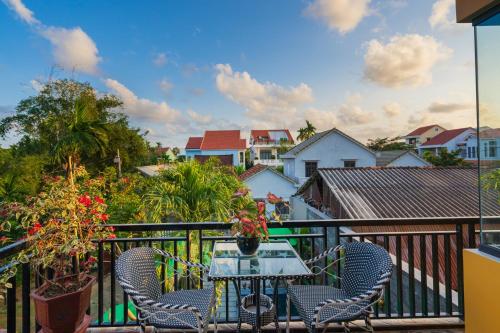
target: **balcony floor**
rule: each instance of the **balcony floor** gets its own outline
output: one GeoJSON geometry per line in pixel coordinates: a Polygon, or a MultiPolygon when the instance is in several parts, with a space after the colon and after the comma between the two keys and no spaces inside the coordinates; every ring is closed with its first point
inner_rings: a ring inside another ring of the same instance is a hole
{"type": "MultiPolygon", "coordinates": [[[[460,326],[463,326],[463,322],[457,319],[449,318],[435,319],[398,320],[393,319],[387,320],[373,320],[373,325],[376,333],[463,333],[466,331],[460,326]]],[[[141,329],[134,327],[128,327],[126,328],[93,328],[88,330],[87,333],[139,333],[141,329]]],[[[303,324],[298,322],[292,322],[290,331],[293,333],[307,332],[303,324]]],[[[232,324],[219,324],[218,329],[219,332],[236,332],[236,326],[232,324]]],[[[339,326],[332,325],[327,332],[343,332],[343,329],[339,326]]],[[[274,332],[276,331],[271,324],[262,329],[266,332],[274,332]]],[[[251,332],[251,327],[243,324],[242,332],[251,332]]],[[[285,323],[279,323],[283,333],[284,333],[285,323]]],[[[163,330],[159,332],[181,332],[172,330],[163,330]]],[[[362,331],[352,328],[353,332],[362,331]]],[[[148,329],[148,333],[153,331],[148,329]]]]}

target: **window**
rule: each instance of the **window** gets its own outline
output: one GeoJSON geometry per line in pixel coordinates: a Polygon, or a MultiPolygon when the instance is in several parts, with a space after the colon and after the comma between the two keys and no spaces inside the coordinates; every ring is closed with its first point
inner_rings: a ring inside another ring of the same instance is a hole
{"type": "Polygon", "coordinates": [[[261,160],[268,160],[272,159],[272,151],[270,150],[260,150],[259,156],[261,160]]]}
{"type": "Polygon", "coordinates": [[[239,158],[240,164],[243,164],[244,162],[244,152],[240,152],[239,154],[239,158]]]}
{"type": "Polygon", "coordinates": [[[354,160],[344,160],[344,168],[352,168],[356,167],[356,161],[354,160]]]}
{"type": "Polygon", "coordinates": [[[472,152],[471,147],[467,147],[467,154],[468,158],[472,158],[472,152]]]}
{"type": "Polygon", "coordinates": [[[491,140],[490,142],[489,140],[489,153],[488,151],[489,157],[496,157],[496,142],[495,140],[491,140]]]}
{"type": "Polygon", "coordinates": [[[472,147],[471,152],[472,150],[472,158],[476,158],[476,147],[472,147]]]}
{"type": "Polygon", "coordinates": [[[306,177],[310,177],[317,169],[317,161],[306,161],[305,164],[305,175],[306,177]]]}

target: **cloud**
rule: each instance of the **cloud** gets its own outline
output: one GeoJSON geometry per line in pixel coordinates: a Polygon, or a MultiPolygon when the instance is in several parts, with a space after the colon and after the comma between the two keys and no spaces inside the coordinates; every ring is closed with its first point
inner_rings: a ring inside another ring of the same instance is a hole
{"type": "Polygon", "coordinates": [[[203,115],[192,110],[188,110],[188,115],[192,121],[199,125],[206,125],[212,122],[212,116],[210,115],[203,115]]]}
{"type": "Polygon", "coordinates": [[[125,113],[131,117],[141,120],[145,120],[157,122],[168,122],[172,125],[183,122],[183,118],[178,110],[171,107],[165,102],[157,102],[142,98],[137,97],[134,93],[121,83],[116,80],[108,78],[104,82],[107,87],[122,100],[125,113]]]}
{"type": "Polygon", "coordinates": [[[79,27],[71,29],[56,27],[48,27],[40,32],[42,36],[49,40],[53,46],[53,55],[57,64],[67,70],[77,70],[77,71],[89,74],[98,74],[98,64],[101,60],[98,54],[98,50],[93,40],[79,27]]]}
{"type": "Polygon", "coordinates": [[[326,111],[313,108],[310,108],[304,111],[304,117],[298,120],[298,124],[294,127],[297,128],[304,125],[306,119],[312,123],[319,130],[326,130],[335,127],[338,122],[337,115],[332,111],[326,111]]]}
{"type": "Polygon", "coordinates": [[[41,23],[34,17],[34,13],[23,4],[21,0],[4,0],[4,1],[8,7],[12,10],[16,12],[16,13],[22,20],[31,25],[37,24],[41,23]]]}
{"type": "Polygon", "coordinates": [[[170,81],[164,78],[159,82],[159,86],[162,91],[166,94],[168,94],[174,86],[170,81]]]}
{"type": "Polygon", "coordinates": [[[162,67],[167,64],[168,60],[166,54],[164,53],[160,53],[156,54],[153,60],[153,64],[158,67],[162,67]]]}
{"type": "Polygon", "coordinates": [[[471,110],[475,110],[475,103],[470,102],[460,103],[456,103],[450,102],[452,103],[438,102],[434,102],[429,105],[428,110],[431,113],[449,113],[457,111],[471,110]]]}
{"type": "Polygon", "coordinates": [[[369,14],[369,4],[372,0],[314,0],[304,11],[305,15],[321,20],[324,23],[332,30],[337,30],[340,34],[344,34],[355,29],[362,19],[369,14]]]}
{"type": "Polygon", "coordinates": [[[68,29],[60,27],[54,27],[46,26],[34,17],[34,13],[25,6],[21,0],[4,0],[9,8],[16,12],[21,19],[30,25],[34,27],[36,32],[49,41],[52,45],[52,53],[55,61],[58,65],[67,70],[74,70],[85,73],[94,75],[98,73],[98,64],[101,60],[98,54],[98,50],[93,40],[79,27],[68,29]]]}
{"type": "Polygon", "coordinates": [[[230,100],[244,107],[248,110],[248,114],[255,117],[259,117],[264,114],[268,115],[268,111],[279,110],[285,112],[298,106],[313,100],[312,91],[310,87],[306,84],[302,83],[294,87],[283,87],[274,83],[268,82],[261,83],[255,79],[247,72],[234,72],[229,64],[218,64],[215,67],[218,72],[216,76],[216,86],[220,93],[230,100]]]}
{"type": "Polygon", "coordinates": [[[388,43],[384,44],[375,39],[371,40],[368,44],[367,51],[364,58],[365,64],[364,75],[366,79],[386,87],[400,87],[407,86],[414,87],[429,84],[432,80],[432,69],[435,64],[450,57],[453,51],[430,36],[424,36],[416,34],[408,34],[406,35],[399,35],[392,37],[388,43]]]}
{"type": "Polygon", "coordinates": [[[391,103],[386,104],[383,106],[383,110],[386,116],[391,117],[395,117],[401,114],[401,107],[399,103],[393,102],[391,103]]]}
{"type": "Polygon", "coordinates": [[[433,5],[431,14],[428,20],[430,25],[433,29],[437,29],[445,31],[458,32],[463,31],[469,28],[467,25],[457,23],[454,16],[455,10],[455,0],[437,0],[433,5]]]}
{"type": "Polygon", "coordinates": [[[343,125],[355,125],[364,124],[368,123],[373,120],[373,113],[364,111],[358,104],[361,100],[361,94],[352,94],[347,97],[347,101],[341,105],[338,111],[338,118],[343,125]]]}

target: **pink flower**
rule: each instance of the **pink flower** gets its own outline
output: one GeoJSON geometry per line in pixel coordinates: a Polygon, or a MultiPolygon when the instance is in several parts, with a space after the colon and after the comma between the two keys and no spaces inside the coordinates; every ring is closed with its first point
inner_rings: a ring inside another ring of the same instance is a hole
{"type": "Polygon", "coordinates": [[[233,195],[233,197],[238,198],[238,197],[242,197],[248,194],[249,190],[246,188],[241,188],[237,190],[233,195]]]}
{"type": "Polygon", "coordinates": [[[258,212],[259,214],[263,214],[265,210],[266,205],[265,202],[261,201],[260,200],[257,204],[258,212]]]}
{"type": "Polygon", "coordinates": [[[268,193],[267,198],[267,199],[271,204],[275,204],[279,203],[283,201],[283,199],[271,193],[268,193]]]}

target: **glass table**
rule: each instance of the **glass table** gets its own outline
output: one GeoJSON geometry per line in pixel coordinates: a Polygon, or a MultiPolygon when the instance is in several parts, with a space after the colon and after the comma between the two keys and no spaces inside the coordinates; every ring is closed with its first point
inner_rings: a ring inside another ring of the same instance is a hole
{"type": "MultiPolygon", "coordinates": [[[[313,274],[287,240],[281,241],[272,241],[260,244],[259,248],[256,254],[251,256],[243,255],[239,250],[235,241],[216,242],[214,245],[213,254],[208,279],[212,281],[232,281],[235,287],[238,299],[238,308],[240,312],[241,298],[240,281],[247,280],[252,282],[254,293],[255,307],[255,329],[260,333],[261,323],[261,307],[260,286],[262,281],[270,280],[275,282],[274,289],[274,301],[276,304],[278,282],[285,280],[293,280],[303,278],[314,278],[313,274]]],[[[241,326],[241,316],[240,314],[238,325],[238,331],[241,326]]],[[[277,326],[277,316],[275,322],[277,326]]]]}

